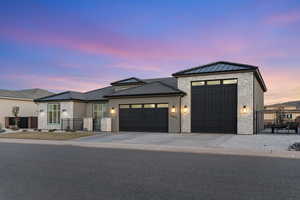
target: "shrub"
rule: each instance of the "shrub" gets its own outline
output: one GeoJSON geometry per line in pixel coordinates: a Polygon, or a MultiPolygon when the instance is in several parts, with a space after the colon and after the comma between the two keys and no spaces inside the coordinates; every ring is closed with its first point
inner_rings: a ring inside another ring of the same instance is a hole
{"type": "Polygon", "coordinates": [[[289,146],[288,150],[291,151],[300,151],[300,142],[296,142],[298,143],[295,143],[289,146]]]}
{"type": "Polygon", "coordinates": [[[55,132],[57,130],[55,129],[50,129],[49,132],[55,132]]]}

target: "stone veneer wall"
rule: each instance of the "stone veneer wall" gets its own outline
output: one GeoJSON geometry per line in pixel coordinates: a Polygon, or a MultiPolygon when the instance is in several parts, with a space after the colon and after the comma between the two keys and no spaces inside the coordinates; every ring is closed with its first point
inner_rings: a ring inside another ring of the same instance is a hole
{"type": "Polygon", "coordinates": [[[257,113],[257,111],[261,111],[264,110],[264,92],[259,83],[257,79],[254,76],[254,103],[255,121],[254,123],[255,133],[257,133],[264,129],[264,117],[263,113],[257,113]]]}
{"type": "MultiPolygon", "coordinates": [[[[253,112],[254,100],[253,96],[254,88],[253,86],[254,76],[253,72],[243,73],[221,74],[212,75],[184,77],[178,77],[178,88],[188,94],[182,98],[182,107],[186,105],[188,106],[188,110],[192,109],[191,106],[191,82],[194,81],[208,80],[221,79],[229,79],[234,78],[238,79],[238,104],[237,113],[238,111],[237,132],[239,134],[254,134],[254,119],[253,112]],[[241,110],[245,104],[248,109],[248,113],[242,115],[241,110]]],[[[191,132],[191,117],[190,112],[186,112],[188,113],[182,114],[182,132],[191,132]]]]}

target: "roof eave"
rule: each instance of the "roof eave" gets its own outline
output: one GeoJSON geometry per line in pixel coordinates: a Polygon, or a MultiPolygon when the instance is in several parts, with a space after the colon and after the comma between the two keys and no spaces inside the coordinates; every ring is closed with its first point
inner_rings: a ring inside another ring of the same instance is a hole
{"type": "Polygon", "coordinates": [[[175,92],[173,93],[160,93],[144,94],[139,94],[123,95],[119,95],[113,96],[115,95],[109,96],[104,96],[109,99],[116,98],[123,98],[138,97],[145,97],[154,96],[152,97],[157,96],[183,96],[187,94],[183,92],[175,92]]]}
{"type": "Polygon", "coordinates": [[[59,102],[74,101],[78,101],[82,102],[86,101],[86,100],[72,98],[68,99],[58,99],[44,100],[40,100],[38,99],[33,101],[38,103],[49,102],[59,102]]]}
{"type": "Polygon", "coordinates": [[[186,74],[180,73],[176,73],[172,74],[172,76],[177,77],[183,77],[194,76],[198,76],[210,74],[225,74],[236,73],[240,73],[253,72],[257,70],[257,68],[253,68],[255,69],[251,69],[235,70],[222,71],[208,72],[194,73],[186,74]]]}

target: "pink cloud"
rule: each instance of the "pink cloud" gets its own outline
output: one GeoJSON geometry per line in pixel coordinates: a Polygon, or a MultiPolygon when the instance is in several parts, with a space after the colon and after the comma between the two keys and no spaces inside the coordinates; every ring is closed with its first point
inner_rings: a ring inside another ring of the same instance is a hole
{"type": "Polygon", "coordinates": [[[25,88],[42,88],[54,91],[67,91],[67,90],[84,92],[99,88],[104,87],[107,85],[106,80],[102,79],[102,81],[97,80],[90,78],[79,77],[69,76],[49,76],[22,74],[13,74],[6,76],[3,78],[8,79],[18,80],[18,81],[23,83],[22,87],[25,88]]]}
{"type": "Polygon", "coordinates": [[[300,100],[300,84],[298,76],[299,73],[300,75],[300,71],[299,69],[295,70],[274,70],[270,69],[266,70],[264,74],[265,74],[264,78],[268,87],[269,91],[265,94],[265,103],[267,104],[271,104],[283,102],[296,100],[300,100]]]}
{"type": "Polygon", "coordinates": [[[278,15],[274,15],[270,17],[267,19],[267,23],[271,24],[282,25],[290,24],[298,22],[300,22],[300,11],[291,11],[291,12],[279,14],[278,15]]]}

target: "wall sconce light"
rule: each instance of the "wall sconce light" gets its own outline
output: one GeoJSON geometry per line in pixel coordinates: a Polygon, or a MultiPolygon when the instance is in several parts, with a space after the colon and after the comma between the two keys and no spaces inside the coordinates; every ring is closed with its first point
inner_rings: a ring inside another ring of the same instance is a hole
{"type": "Polygon", "coordinates": [[[66,109],[62,109],[62,112],[65,113],[68,111],[66,109]]]}
{"type": "Polygon", "coordinates": [[[111,114],[114,114],[115,112],[115,108],[113,106],[110,111],[111,114]]]}
{"type": "Polygon", "coordinates": [[[176,111],[176,110],[175,106],[172,106],[171,111],[173,113],[177,112],[176,111]]]}
{"type": "Polygon", "coordinates": [[[187,105],[186,104],[183,108],[183,113],[187,113],[188,111],[187,105]]]}
{"type": "Polygon", "coordinates": [[[39,112],[42,113],[45,111],[42,109],[41,108],[39,112]]]}
{"type": "Polygon", "coordinates": [[[244,105],[241,111],[241,113],[246,114],[248,113],[248,109],[246,105],[244,105]]]}

